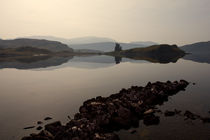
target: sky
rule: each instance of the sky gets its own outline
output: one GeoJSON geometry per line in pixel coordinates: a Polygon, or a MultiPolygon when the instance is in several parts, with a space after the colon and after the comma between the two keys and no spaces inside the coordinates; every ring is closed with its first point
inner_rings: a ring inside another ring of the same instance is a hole
{"type": "Polygon", "coordinates": [[[107,37],[121,42],[140,41],[153,41],[159,43],[177,44],[179,45],[188,44],[201,41],[206,41],[210,40],[210,0],[0,0],[0,38],[5,39],[9,39],[28,36],[53,36],[65,38],[72,38],[88,36],[107,37]]]}

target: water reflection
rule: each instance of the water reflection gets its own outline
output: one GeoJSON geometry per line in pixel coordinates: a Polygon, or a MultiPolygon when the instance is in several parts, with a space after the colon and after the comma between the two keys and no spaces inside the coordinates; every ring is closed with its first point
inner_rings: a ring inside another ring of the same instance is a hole
{"type": "Polygon", "coordinates": [[[202,63],[206,63],[210,64],[210,52],[196,53],[195,51],[194,53],[186,55],[187,56],[183,57],[184,59],[189,60],[196,62],[202,63]]]}
{"type": "Polygon", "coordinates": [[[126,58],[117,56],[113,57],[114,56],[100,55],[85,55],[83,56],[70,56],[66,57],[56,56],[55,57],[49,56],[38,56],[30,57],[16,58],[10,59],[12,58],[6,59],[8,58],[0,59],[0,69],[6,68],[27,69],[38,69],[42,68],[47,69],[56,69],[64,67],[79,67],[86,68],[90,69],[107,67],[112,66],[116,64],[127,62],[138,63],[149,63],[147,62],[156,63],[169,63],[171,62],[176,63],[179,58],[179,57],[168,59],[167,60],[162,58],[157,57],[157,59],[151,58],[141,58],[133,56],[133,57],[126,58]]]}
{"type": "Polygon", "coordinates": [[[2,60],[0,62],[0,69],[4,68],[8,68],[25,69],[30,69],[41,68],[45,68],[53,66],[57,66],[67,62],[74,57],[68,56],[70,57],[57,57],[41,56],[37,56],[35,57],[27,57],[14,59],[2,60]]]}
{"type": "MultiPolygon", "coordinates": [[[[102,56],[81,57],[77,56],[69,60],[68,62],[58,66],[53,66],[54,70],[42,70],[38,71],[32,70],[6,69],[0,69],[0,90],[1,88],[0,97],[0,123],[2,127],[0,129],[0,138],[6,140],[15,140],[34,132],[36,130],[23,130],[24,127],[36,124],[37,121],[42,120],[47,116],[53,117],[53,121],[60,120],[65,123],[68,120],[67,115],[71,116],[77,112],[79,107],[86,100],[93,97],[102,96],[106,97],[114,93],[119,92],[120,89],[129,87],[133,85],[143,86],[149,81],[153,82],[158,81],[176,80],[185,79],[196,83],[196,85],[189,86],[185,92],[182,92],[174,96],[166,103],[159,108],[163,111],[176,109],[189,110],[203,116],[208,116],[210,95],[209,78],[210,64],[198,63],[181,59],[176,63],[163,64],[155,63],[145,63],[145,61],[138,61],[122,59],[122,63],[117,65],[115,63],[115,58],[107,56],[102,56]],[[77,65],[93,64],[100,65],[104,64],[105,68],[95,69],[86,69],[79,67],[71,67],[71,65],[77,65]],[[124,63],[124,61],[128,61],[133,63],[124,63]],[[98,58],[97,61],[93,59],[98,58]],[[107,59],[102,58],[107,57],[107,59]]],[[[166,137],[170,139],[191,139],[189,138],[201,139],[210,138],[209,131],[209,124],[204,125],[200,122],[193,125],[185,125],[183,117],[171,117],[165,118],[160,116],[160,124],[158,125],[146,126],[140,121],[139,129],[137,129],[137,133],[133,135],[124,131],[120,135],[123,140],[129,138],[135,140],[142,138],[155,139],[162,139],[166,137]],[[192,134],[194,131],[198,132],[192,134]]]]}

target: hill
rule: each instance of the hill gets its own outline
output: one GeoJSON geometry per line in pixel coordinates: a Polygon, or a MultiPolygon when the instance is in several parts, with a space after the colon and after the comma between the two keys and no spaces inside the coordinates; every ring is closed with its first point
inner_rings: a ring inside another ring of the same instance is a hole
{"type": "Polygon", "coordinates": [[[46,49],[41,49],[32,47],[24,46],[25,47],[11,48],[6,48],[0,49],[0,58],[10,57],[25,56],[31,56],[45,54],[45,55],[49,54],[53,53],[52,52],[46,49]]]}
{"type": "Polygon", "coordinates": [[[40,49],[45,49],[53,52],[66,51],[73,52],[73,49],[70,48],[65,44],[55,41],[44,40],[34,39],[30,39],[22,38],[22,39],[6,40],[0,40],[0,48],[2,49],[13,48],[17,48],[25,46],[28,46],[40,49]]]}
{"type": "Polygon", "coordinates": [[[181,47],[181,49],[188,53],[191,53],[187,55],[184,58],[184,59],[189,60],[196,61],[194,62],[206,63],[210,63],[210,41],[206,42],[200,42],[192,44],[186,45],[181,47]]]}
{"type": "Polygon", "coordinates": [[[137,41],[135,42],[129,42],[132,44],[136,44],[146,46],[158,45],[159,44],[151,41],[137,41]]]}
{"type": "Polygon", "coordinates": [[[139,60],[146,60],[152,62],[167,63],[172,62],[176,62],[177,60],[185,55],[185,52],[177,47],[176,45],[170,45],[163,44],[159,45],[154,45],[149,47],[143,48],[136,48],[132,49],[124,50],[117,52],[111,52],[106,54],[116,56],[120,57],[124,57],[139,60]]]}
{"type": "Polygon", "coordinates": [[[94,37],[92,36],[82,37],[69,39],[57,37],[51,36],[31,36],[26,38],[37,39],[44,39],[49,40],[62,42],[62,43],[70,45],[73,44],[90,44],[94,43],[107,42],[116,42],[112,39],[103,37],[94,37]]]}
{"type": "Polygon", "coordinates": [[[187,52],[188,53],[193,53],[191,54],[196,53],[210,53],[210,41],[206,42],[200,42],[192,44],[182,46],[181,49],[187,52]]]}

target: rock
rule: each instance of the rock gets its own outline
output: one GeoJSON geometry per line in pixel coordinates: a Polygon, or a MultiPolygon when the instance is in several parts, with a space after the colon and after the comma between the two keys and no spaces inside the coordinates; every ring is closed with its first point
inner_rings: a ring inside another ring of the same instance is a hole
{"type": "Polygon", "coordinates": [[[73,137],[72,140],[80,140],[79,137],[73,137]]]}
{"type": "Polygon", "coordinates": [[[108,133],[102,134],[96,133],[94,137],[93,136],[93,140],[119,140],[119,138],[116,134],[112,133],[108,133]]]}
{"type": "Polygon", "coordinates": [[[175,114],[179,114],[183,111],[179,110],[176,109],[174,110],[175,114]]]}
{"type": "Polygon", "coordinates": [[[38,134],[45,137],[48,137],[50,139],[54,139],[54,137],[50,132],[46,130],[43,130],[38,134]]]}
{"type": "Polygon", "coordinates": [[[70,120],[71,120],[73,119],[69,116],[66,117],[70,120]]]}
{"type": "Polygon", "coordinates": [[[136,130],[132,129],[131,130],[130,128],[129,133],[133,134],[137,132],[136,130]]]}
{"type": "Polygon", "coordinates": [[[44,118],[45,122],[47,120],[51,120],[53,118],[49,117],[44,118]]]}
{"type": "Polygon", "coordinates": [[[204,117],[206,118],[202,118],[200,119],[204,122],[202,123],[210,123],[210,117],[204,117]]]}
{"type": "Polygon", "coordinates": [[[31,129],[36,127],[34,126],[31,126],[23,128],[24,129],[31,129]]]}
{"type": "Polygon", "coordinates": [[[43,122],[41,121],[37,121],[38,126],[39,124],[43,124],[43,122]]]}
{"type": "Polygon", "coordinates": [[[20,140],[51,140],[49,138],[42,136],[36,135],[38,136],[30,137],[31,136],[27,137],[24,137],[20,140]]]}
{"type": "Polygon", "coordinates": [[[170,116],[174,116],[175,114],[175,112],[173,111],[167,111],[169,110],[165,111],[164,115],[167,117],[170,116]]]}
{"type": "Polygon", "coordinates": [[[27,137],[24,137],[20,140],[34,140],[33,137],[29,136],[25,136],[27,137]]]}
{"type": "Polygon", "coordinates": [[[158,125],[160,121],[160,120],[158,116],[153,116],[155,115],[152,114],[144,116],[144,121],[143,121],[146,126],[153,125],[158,125]]]}
{"type": "Polygon", "coordinates": [[[154,111],[153,109],[152,109],[150,109],[146,111],[145,110],[144,115],[150,114],[155,112],[154,111]]]}
{"type": "Polygon", "coordinates": [[[105,138],[101,136],[97,133],[95,133],[95,138],[98,139],[105,138]]]}
{"type": "Polygon", "coordinates": [[[55,136],[55,135],[61,128],[61,122],[59,121],[58,121],[45,125],[45,130],[49,131],[51,134],[55,136]]]}
{"type": "Polygon", "coordinates": [[[186,112],[185,110],[184,116],[188,118],[186,119],[189,119],[194,120],[198,118],[199,116],[187,110],[186,112]]]}
{"type": "Polygon", "coordinates": [[[40,130],[44,127],[40,126],[39,126],[35,129],[40,130]]]}
{"type": "Polygon", "coordinates": [[[120,106],[118,110],[117,109],[118,116],[124,119],[128,119],[129,118],[131,114],[130,110],[121,106],[120,106]]]}
{"type": "Polygon", "coordinates": [[[163,113],[160,109],[156,109],[155,112],[163,114],[161,113],[163,113]]]}
{"type": "Polygon", "coordinates": [[[77,130],[77,127],[75,126],[71,128],[73,129],[72,130],[73,132],[77,130]]]}

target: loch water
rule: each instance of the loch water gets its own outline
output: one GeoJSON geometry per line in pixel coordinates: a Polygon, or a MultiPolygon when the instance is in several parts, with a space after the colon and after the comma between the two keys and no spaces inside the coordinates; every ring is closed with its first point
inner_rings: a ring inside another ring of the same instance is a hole
{"type": "MultiPolygon", "coordinates": [[[[144,86],[149,82],[164,81],[170,80],[171,81],[184,79],[192,83],[186,89],[171,97],[162,105],[157,107],[163,111],[177,109],[183,111],[189,110],[202,116],[210,117],[210,87],[210,63],[203,61],[201,62],[190,59],[181,58],[177,62],[161,63],[153,63],[142,60],[134,60],[123,58],[118,61],[116,58],[102,55],[103,56],[85,56],[63,57],[48,58],[34,62],[28,61],[0,62],[0,140],[18,140],[22,137],[31,133],[38,133],[37,129],[37,121],[43,121],[42,126],[53,121],[59,120],[65,123],[69,120],[67,116],[73,116],[85,100],[99,96],[105,97],[118,92],[123,88],[128,88],[133,85],[144,86]],[[45,122],[43,119],[48,116],[54,119],[45,122]],[[29,126],[36,126],[36,128],[25,130],[23,128],[29,126]]],[[[117,132],[122,140],[132,139],[133,140],[143,139],[148,140],[159,139],[200,139],[204,140],[210,139],[210,124],[205,124],[199,120],[192,121],[186,120],[181,116],[166,117],[162,114],[155,114],[161,118],[158,125],[145,126],[141,120],[138,128],[130,128],[136,130],[136,133],[132,134],[127,130],[121,130],[117,132]]]]}

